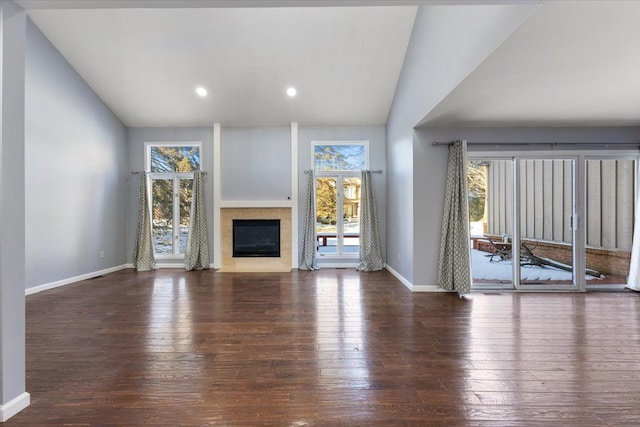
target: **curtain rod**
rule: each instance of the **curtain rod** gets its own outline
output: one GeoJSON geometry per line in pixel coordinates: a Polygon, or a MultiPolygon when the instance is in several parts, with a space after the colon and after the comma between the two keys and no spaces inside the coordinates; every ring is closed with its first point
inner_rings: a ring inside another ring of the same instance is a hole
{"type": "MultiPolygon", "coordinates": [[[[147,172],[149,173],[191,173],[189,172],[147,172]]],[[[147,171],[131,171],[130,173],[135,175],[139,175],[141,172],[145,172],[147,171]]],[[[197,172],[201,172],[204,174],[208,174],[208,172],[204,171],[194,171],[197,172]]]]}
{"type": "MultiPolygon", "coordinates": [[[[640,142],[610,142],[606,143],[590,142],[578,143],[580,142],[546,142],[524,143],[510,143],[488,142],[468,142],[467,146],[545,146],[549,146],[553,147],[558,146],[599,146],[603,147],[614,146],[621,146],[636,147],[640,146],[640,142]]],[[[432,142],[432,146],[448,146],[454,143],[454,141],[449,142],[432,142]]]]}
{"type": "MultiPolygon", "coordinates": [[[[382,174],[383,172],[383,170],[372,170],[369,172],[376,174],[382,174]]],[[[308,170],[304,170],[304,174],[309,174],[314,172],[313,168],[308,170]]],[[[333,171],[322,171],[325,172],[335,172],[333,171]]]]}

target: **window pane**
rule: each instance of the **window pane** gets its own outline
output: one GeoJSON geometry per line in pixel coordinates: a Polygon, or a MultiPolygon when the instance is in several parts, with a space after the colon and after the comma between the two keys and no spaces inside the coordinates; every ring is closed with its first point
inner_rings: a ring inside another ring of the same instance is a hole
{"type": "Polygon", "coordinates": [[[192,172],[200,169],[200,154],[198,146],[152,146],[150,150],[151,160],[151,172],[192,172]]]}
{"type": "Polygon", "coordinates": [[[323,253],[337,253],[337,180],[334,178],[318,178],[316,182],[316,229],[318,241],[318,252],[323,253]]]}
{"type": "Polygon", "coordinates": [[[512,201],[508,196],[512,190],[511,172],[513,167],[512,161],[488,160],[470,160],[467,164],[467,177],[469,212],[469,226],[471,237],[471,273],[474,285],[508,285],[512,283],[513,269],[511,247],[507,235],[511,233],[511,222],[509,216],[512,212],[510,208],[512,201]]]}
{"type": "Polygon", "coordinates": [[[152,194],[152,230],[154,246],[154,250],[156,254],[173,254],[173,179],[154,179],[151,184],[152,194]]]}
{"type": "Polygon", "coordinates": [[[467,167],[468,199],[471,244],[471,264],[473,284],[477,285],[502,287],[512,284],[513,268],[512,250],[509,235],[512,229],[514,220],[512,195],[513,187],[513,160],[468,160],[467,167]]]}
{"type": "Polygon", "coordinates": [[[586,269],[587,284],[600,286],[627,283],[630,263],[635,213],[635,161],[622,159],[603,159],[601,160],[586,160],[586,180],[587,184],[586,193],[586,269]]]}
{"type": "Polygon", "coordinates": [[[343,238],[343,252],[349,254],[359,253],[360,233],[360,199],[361,179],[356,177],[343,179],[343,238]]]}
{"type": "Polygon", "coordinates": [[[357,171],[365,168],[365,145],[361,144],[355,144],[351,145],[314,145],[314,166],[316,171],[357,171]]]}
{"type": "Polygon", "coordinates": [[[555,159],[523,159],[520,163],[520,182],[519,187],[520,209],[520,281],[521,285],[573,285],[573,235],[571,221],[573,210],[573,175],[574,165],[573,160],[557,158],[555,159]]]}
{"type": "Polygon", "coordinates": [[[179,253],[184,255],[187,241],[190,220],[190,214],[192,198],[193,179],[180,179],[180,217],[179,240],[179,253]]]}

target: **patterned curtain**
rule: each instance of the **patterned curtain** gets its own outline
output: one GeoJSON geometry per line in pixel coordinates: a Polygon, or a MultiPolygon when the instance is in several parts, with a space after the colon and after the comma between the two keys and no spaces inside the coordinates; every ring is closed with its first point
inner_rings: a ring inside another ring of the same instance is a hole
{"type": "Polygon", "coordinates": [[[366,170],[362,171],[361,186],[360,228],[360,263],[357,268],[360,271],[377,271],[383,269],[383,261],[378,226],[377,214],[372,180],[371,177],[371,171],[366,170]]]}
{"type": "Polygon", "coordinates": [[[308,178],[307,195],[305,213],[305,218],[302,243],[302,252],[299,269],[304,270],[315,270],[319,269],[316,257],[316,246],[317,242],[316,233],[315,220],[316,214],[315,209],[314,176],[311,171],[308,178]]]}
{"type": "Polygon", "coordinates": [[[469,226],[466,160],[466,141],[456,141],[449,146],[449,155],[442,225],[442,230],[438,271],[438,285],[447,290],[456,290],[460,296],[470,292],[471,286],[469,232],[469,226]]]}
{"type": "Polygon", "coordinates": [[[630,268],[628,278],[627,288],[637,291],[640,291],[640,196],[636,202],[636,214],[634,226],[634,233],[632,247],[630,268]]]}
{"type": "Polygon", "coordinates": [[[205,206],[204,183],[204,172],[200,171],[194,172],[192,199],[190,217],[190,222],[185,252],[185,267],[187,271],[198,269],[206,269],[210,266],[207,230],[205,206]]]}
{"type": "Polygon", "coordinates": [[[151,227],[151,219],[147,189],[147,172],[140,172],[140,179],[138,221],[134,251],[133,257],[134,265],[137,271],[146,271],[156,269],[151,227]]]}

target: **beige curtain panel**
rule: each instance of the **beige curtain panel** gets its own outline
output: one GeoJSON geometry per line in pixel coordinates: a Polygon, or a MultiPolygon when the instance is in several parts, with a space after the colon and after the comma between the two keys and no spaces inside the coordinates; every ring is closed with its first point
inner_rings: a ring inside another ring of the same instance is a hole
{"type": "Polygon", "coordinates": [[[466,141],[456,141],[449,146],[449,154],[443,213],[440,252],[438,270],[438,286],[444,289],[457,292],[461,295],[469,293],[471,286],[470,259],[470,246],[467,180],[466,141]]]}
{"type": "Polygon", "coordinates": [[[204,188],[204,172],[198,171],[194,173],[192,197],[192,201],[190,215],[190,222],[185,252],[185,267],[187,271],[209,268],[210,263],[207,230],[204,188]]]}
{"type": "Polygon", "coordinates": [[[313,172],[309,172],[307,187],[307,195],[305,207],[305,218],[302,242],[302,252],[299,265],[299,269],[304,270],[315,270],[319,269],[316,256],[316,236],[315,219],[316,215],[315,210],[314,177],[313,172]]]}
{"type": "Polygon", "coordinates": [[[141,172],[140,176],[139,203],[137,228],[133,259],[134,266],[137,271],[146,271],[156,269],[151,226],[151,219],[148,194],[147,189],[147,172],[141,172]]]}
{"type": "Polygon", "coordinates": [[[360,262],[357,268],[360,271],[375,271],[382,270],[384,265],[382,255],[382,250],[380,240],[377,215],[371,170],[362,171],[361,184],[361,212],[360,235],[360,262]]]}

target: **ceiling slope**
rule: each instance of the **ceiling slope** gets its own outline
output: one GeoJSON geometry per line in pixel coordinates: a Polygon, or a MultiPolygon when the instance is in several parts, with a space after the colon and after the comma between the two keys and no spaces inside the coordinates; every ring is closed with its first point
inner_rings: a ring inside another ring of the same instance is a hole
{"type": "Polygon", "coordinates": [[[29,16],[97,94],[127,126],[199,126],[219,122],[230,126],[281,125],[294,121],[309,125],[385,124],[418,7],[399,7],[278,8],[141,9],[29,10],[29,16]],[[206,87],[210,94],[204,100],[193,95],[197,84],[206,87]],[[283,93],[290,84],[298,89],[298,97],[289,100],[283,93]]]}
{"type": "Polygon", "coordinates": [[[13,0],[24,9],[100,9],[123,8],[216,8],[291,7],[316,7],[391,6],[450,5],[476,5],[499,4],[537,4],[552,0],[13,0]]]}
{"type": "Polygon", "coordinates": [[[538,5],[519,5],[448,6],[431,6],[420,8],[415,21],[413,33],[397,88],[390,122],[409,124],[414,127],[485,60],[499,46],[534,13],[538,5]]]}
{"type": "Polygon", "coordinates": [[[591,126],[618,125],[640,126],[640,54],[640,1],[594,1],[589,2],[549,2],[540,9],[424,118],[422,126],[591,126]]]}

